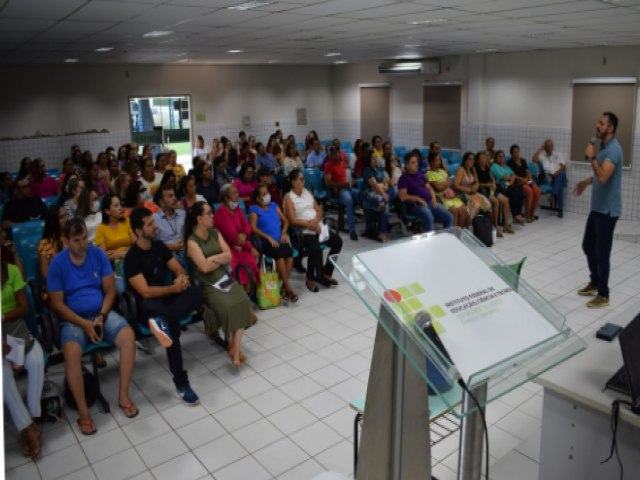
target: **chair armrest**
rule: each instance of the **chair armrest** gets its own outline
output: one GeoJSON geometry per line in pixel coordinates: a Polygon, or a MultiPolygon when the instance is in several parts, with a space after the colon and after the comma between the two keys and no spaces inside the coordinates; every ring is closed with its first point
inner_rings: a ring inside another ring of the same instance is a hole
{"type": "Polygon", "coordinates": [[[43,311],[42,318],[43,325],[46,325],[44,329],[48,329],[51,333],[52,344],[59,349],[61,349],[60,334],[60,320],[56,313],[50,309],[46,309],[46,311],[43,311]]]}
{"type": "Polygon", "coordinates": [[[233,273],[235,280],[239,282],[240,274],[240,270],[244,270],[247,275],[249,279],[249,290],[248,295],[251,300],[255,300],[256,296],[256,284],[258,280],[254,278],[254,274],[249,266],[243,263],[237,264],[233,273]]]}
{"type": "Polygon", "coordinates": [[[129,324],[131,325],[135,332],[139,332],[138,309],[137,300],[133,292],[126,290],[121,296],[123,300],[126,304],[127,314],[121,312],[129,324]]]}
{"type": "Polygon", "coordinates": [[[40,338],[41,344],[43,348],[47,353],[51,354],[56,344],[53,328],[52,321],[49,315],[48,309],[44,309],[39,316],[36,317],[39,324],[40,330],[40,338]]]}

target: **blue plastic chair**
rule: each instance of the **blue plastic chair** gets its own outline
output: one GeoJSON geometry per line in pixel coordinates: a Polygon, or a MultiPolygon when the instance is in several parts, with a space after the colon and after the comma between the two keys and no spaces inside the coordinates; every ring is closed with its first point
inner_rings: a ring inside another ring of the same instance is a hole
{"type": "Polygon", "coordinates": [[[428,158],[428,154],[429,150],[427,147],[421,147],[418,149],[422,158],[426,160],[428,158]]]}
{"type": "Polygon", "coordinates": [[[25,272],[25,279],[27,282],[32,281],[36,281],[39,285],[39,261],[37,251],[37,247],[41,239],[41,234],[33,234],[29,235],[20,235],[18,239],[14,239],[14,244],[17,252],[23,264],[25,272]]]}
{"type": "Polygon", "coordinates": [[[37,234],[41,236],[44,228],[44,220],[34,220],[18,224],[18,223],[12,225],[12,237],[14,241],[22,236],[34,235],[37,234]]]}
{"type": "Polygon", "coordinates": [[[308,190],[312,192],[316,200],[322,203],[324,203],[328,195],[326,190],[324,186],[324,176],[323,172],[317,169],[311,168],[305,168],[303,172],[305,180],[305,186],[308,190]]]}
{"type": "Polygon", "coordinates": [[[341,150],[352,150],[353,146],[351,141],[342,141],[340,145],[341,150]]]}
{"type": "Polygon", "coordinates": [[[50,196],[52,197],[47,197],[42,199],[43,202],[47,208],[48,208],[57,204],[59,199],[59,196],[50,196]]]}
{"type": "Polygon", "coordinates": [[[401,159],[404,160],[404,157],[408,151],[407,147],[402,145],[398,145],[400,146],[394,146],[393,149],[394,154],[401,159]]]}
{"type": "Polygon", "coordinates": [[[444,149],[440,151],[440,154],[444,161],[448,164],[450,161],[454,153],[452,150],[444,150],[444,149]]]}
{"type": "Polygon", "coordinates": [[[324,148],[325,148],[332,143],[332,140],[323,140],[321,143],[324,148]]]}

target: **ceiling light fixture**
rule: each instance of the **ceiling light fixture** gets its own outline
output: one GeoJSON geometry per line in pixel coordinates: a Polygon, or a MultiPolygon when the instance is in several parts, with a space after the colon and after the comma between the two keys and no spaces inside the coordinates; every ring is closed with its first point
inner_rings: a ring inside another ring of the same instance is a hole
{"type": "Polygon", "coordinates": [[[232,6],[226,8],[232,10],[245,11],[268,5],[275,3],[271,1],[251,1],[232,6]]]}
{"type": "Polygon", "coordinates": [[[418,48],[424,46],[420,44],[407,44],[403,46],[406,48],[418,48]]]}
{"type": "Polygon", "coordinates": [[[66,63],[78,63],[79,61],[79,59],[77,58],[68,58],[63,61],[66,63]]]}
{"type": "Polygon", "coordinates": [[[103,47],[95,49],[95,52],[97,52],[101,53],[110,51],[114,49],[114,47],[103,47]]]}
{"type": "Polygon", "coordinates": [[[498,49],[494,48],[488,48],[484,49],[480,49],[475,51],[475,53],[493,53],[498,52],[498,49]]]}
{"type": "Polygon", "coordinates": [[[334,64],[344,64],[349,63],[345,60],[338,60],[334,61],[334,64]]]}
{"type": "Polygon", "coordinates": [[[145,33],[141,36],[144,38],[156,38],[170,35],[174,33],[173,31],[163,31],[159,30],[157,31],[153,31],[145,33]]]}
{"type": "Polygon", "coordinates": [[[431,19],[415,21],[408,22],[408,24],[413,25],[426,25],[439,24],[447,22],[447,19],[442,18],[438,18],[436,19],[431,19]]]}
{"type": "Polygon", "coordinates": [[[233,50],[228,50],[228,53],[232,53],[233,54],[238,53],[242,53],[245,51],[243,50],[235,49],[233,50]]]}
{"type": "Polygon", "coordinates": [[[332,57],[339,56],[342,54],[338,52],[330,52],[323,55],[326,57],[332,57]]]}
{"type": "Polygon", "coordinates": [[[422,68],[422,64],[418,62],[403,62],[399,63],[388,63],[379,65],[379,73],[392,73],[396,72],[413,73],[419,73],[422,68]]]}

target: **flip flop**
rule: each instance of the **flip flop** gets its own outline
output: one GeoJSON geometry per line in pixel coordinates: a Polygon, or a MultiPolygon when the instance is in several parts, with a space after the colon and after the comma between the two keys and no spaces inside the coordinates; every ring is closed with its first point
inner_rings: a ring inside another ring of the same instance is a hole
{"type": "Polygon", "coordinates": [[[84,420],[78,419],[77,422],[79,429],[82,434],[87,436],[94,435],[97,431],[94,420],[92,419],[84,420]]]}
{"type": "Polygon", "coordinates": [[[139,413],[139,411],[137,407],[133,401],[131,401],[129,405],[125,406],[119,403],[118,405],[119,407],[124,413],[127,418],[135,418],[139,413]]]}

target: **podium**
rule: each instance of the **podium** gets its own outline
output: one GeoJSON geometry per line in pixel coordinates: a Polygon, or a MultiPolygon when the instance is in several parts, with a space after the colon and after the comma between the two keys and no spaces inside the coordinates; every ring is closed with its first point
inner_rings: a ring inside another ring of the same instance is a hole
{"type": "Polygon", "coordinates": [[[429,416],[429,396],[438,396],[461,424],[458,479],[480,480],[484,445],[481,413],[469,394],[459,392],[458,380],[462,379],[482,410],[489,403],[583,350],[587,346],[566,324],[564,317],[502,261],[467,231],[457,228],[421,235],[377,249],[356,254],[349,259],[332,256],[331,261],[368,309],[378,320],[366,397],[366,414],[362,429],[357,475],[358,480],[431,479],[429,416]],[[449,354],[444,354],[414,321],[417,314],[430,316],[438,337],[449,354]]]}

